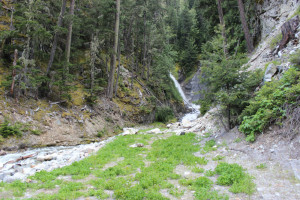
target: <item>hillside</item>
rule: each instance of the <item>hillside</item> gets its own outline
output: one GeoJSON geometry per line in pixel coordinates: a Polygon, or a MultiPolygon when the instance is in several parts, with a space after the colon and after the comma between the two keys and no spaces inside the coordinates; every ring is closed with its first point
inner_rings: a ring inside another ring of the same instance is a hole
{"type": "Polygon", "coordinates": [[[293,200],[300,199],[300,72],[300,2],[296,0],[215,0],[127,0],[81,0],[40,1],[36,0],[0,0],[0,199],[74,199],[78,200],[109,199],[233,200],[238,199],[293,200]]]}

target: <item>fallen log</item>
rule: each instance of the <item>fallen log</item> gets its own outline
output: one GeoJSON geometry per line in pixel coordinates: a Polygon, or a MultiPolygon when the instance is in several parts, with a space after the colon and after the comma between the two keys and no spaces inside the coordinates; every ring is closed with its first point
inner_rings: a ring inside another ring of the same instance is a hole
{"type": "Polygon", "coordinates": [[[3,166],[7,164],[10,164],[23,160],[33,157],[35,154],[29,154],[31,155],[23,156],[19,157],[18,159],[6,162],[3,166]]]}

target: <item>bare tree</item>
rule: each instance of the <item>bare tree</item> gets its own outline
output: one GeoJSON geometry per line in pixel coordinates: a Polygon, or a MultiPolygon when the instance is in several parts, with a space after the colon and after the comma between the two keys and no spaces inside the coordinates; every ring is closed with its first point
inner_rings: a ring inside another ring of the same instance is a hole
{"type": "Polygon", "coordinates": [[[116,11],[115,28],[114,46],[113,59],[112,66],[110,67],[110,71],[108,84],[107,97],[110,99],[112,99],[113,95],[114,77],[115,68],[116,64],[116,60],[118,48],[119,29],[120,15],[120,0],[116,0],[116,11]]]}

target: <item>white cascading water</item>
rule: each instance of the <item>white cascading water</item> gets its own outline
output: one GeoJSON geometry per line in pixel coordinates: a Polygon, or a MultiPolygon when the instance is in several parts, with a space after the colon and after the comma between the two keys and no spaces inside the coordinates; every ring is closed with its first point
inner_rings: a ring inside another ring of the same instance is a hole
{"type": "Polygon", "coordinates": [[[200,113],[199,108],[200,110],[200,106],[192,103],[188,101],[187,96],[186,98],[185,94],[182,89],[181,86],[174,76],[171,73],[170,76],[174,83],[181,96],[182,97],[185,104],[188,108],[192,109],[192,112],[189,113],[185,115],[184,116],[181,120],[183,123],[186,122],[192,121],[196,119],[200,113]]]}

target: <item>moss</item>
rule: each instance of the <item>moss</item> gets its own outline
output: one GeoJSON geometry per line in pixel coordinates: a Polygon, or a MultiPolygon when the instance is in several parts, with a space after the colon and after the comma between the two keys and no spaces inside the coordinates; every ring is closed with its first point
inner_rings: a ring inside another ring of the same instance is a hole
{"type": "Polygon", "coordinates": [[[71,116],[73,114],[66,112],[64,112],[61,114],[62,118],[63,118],[71,116]]]}
{"type": "Polygon", "coordinates": [[[273,49],[276,47],[281,40],[282,38],[282,33],[281,33],[277,35],[271,39],[270,44],[270,48],[273,49]]]}
{"type": "Polygon", "coordinates": [[[40,110],[38,111],[34,114],[33,119],[37,121],[42,122],[44,117],[47,112],[43,110],[40,110]]]}
{"type": "Polygon", "coordinates": [[[71,99],[71,101],[72,105],[79,106],[84,105],[85,102],[84,98],[87,94],[88,95],[84,90],[84,89],[83,85],[77,84],[76,87],[77,89],[74,91],[70,93],[72,101],[71,99]]]}

